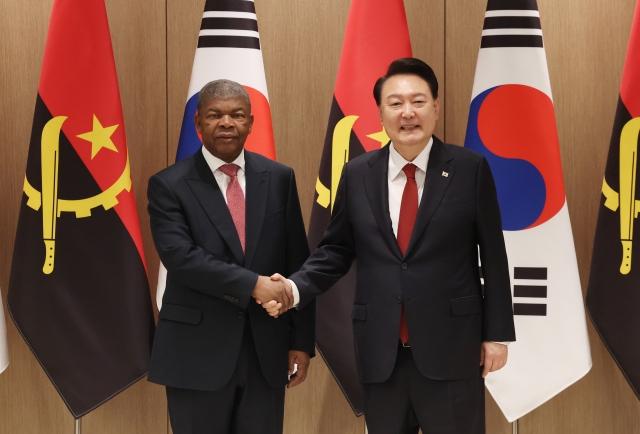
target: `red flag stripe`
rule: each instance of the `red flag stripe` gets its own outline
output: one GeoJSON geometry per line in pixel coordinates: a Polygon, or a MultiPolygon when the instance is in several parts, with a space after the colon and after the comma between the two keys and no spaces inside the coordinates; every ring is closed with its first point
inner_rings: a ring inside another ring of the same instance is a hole
{"type": "Polygon", "coordinates": [[[640,77],[640,7],[637,3],[635,10],[632,28],[630,35],[629,43],[626,55],[623,73],[620,90],[620,94],[622,101],[633,118],[640,117],[640,94],[638,94],[638,85],[637,78],[640,77]]]}
{"type": "Polygon", "coordinates": [[[354,0],[351,6],[342,51],[335,90],[336,99],[345,116],[356,115],[360,117],[353,128],[366,151],[379,149],[380,143],[367,137],[367,135],[379,132],[382,128],[372,93],[376,80],[383,75],[392,61],[404,57],[412,57],[412,52],[403,1],[375,0],[354,0]]]}
{"type": "MultiPolygon", "coordinates": [[[[119,89],[104,0],[56,0],[53,6],[38,92],[53,116],[68,116],[62,129],[76,151],[102,190],[108,189],[122,174],[127,162],[127,145],[119,89]],[[110,138],[118,152],[102,147],[92,159],[92,143],[76,136],[93,131],[94,115],[104,128],[117,126],[110,138]]],[[[133,189],[118,194],[118,204],[114,208],[126,227],[137,248],[141,258],[145,262],[134,194],[133,189]]]]}

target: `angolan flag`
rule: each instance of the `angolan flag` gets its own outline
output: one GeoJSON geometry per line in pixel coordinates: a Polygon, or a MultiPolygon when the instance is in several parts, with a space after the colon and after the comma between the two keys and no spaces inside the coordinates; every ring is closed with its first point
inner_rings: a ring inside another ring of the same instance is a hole
{"type": "MultiPolygon", "coordinates": [[[[398,58],[411,57],[412,53],[403,0],[353,0],[350,9],[340,62],[319,171],[308,236],[311,252],[316,249],[330,221],[331,212],[342,169],[346,162],[366,152],[388,145],[389,139],[381,125],[380,118],[373,95],[373,88],[377,79],[385,74],[390,63],[398,58]]],[[[363,404],[356,366],[351,316],[355,291],[355,262],[349,273],[336,283],[330,291],[317,298],[317,311],[316,340],[318,349],[357,415],[363,415],[363,404]]]]}
{"type": "Polygon", "coordinates": [[[539,406],[584,376],[591,369],[591,358],[577,262],[563,180],[556,123],[539,13],[535,0],[488,0],[471,100],[465,146],[486,156],[495,180],[513,289],[513,305],[517,341],[510,344],[508,363],[503,369],[488,375],[485,384],[508,420],[513,421],[539,406]]]}
{"type": "MultiPolygon", "coordinates": [[[[176,161],[180,161],[200,149],[202,142],[195,129],[194,118],[197,108],[198,93],[206,83],[217,79],[229,79],[242,84],[250,96],[254,124],[244,146],[247,150],[261,154],[268,158],[276,160],[271,115],[256,14],[253,0],[206,0],[195,56],[176,157],[176,161]]],[[[166,270],[161,263],[159,274],[156,301],[160,310],[166,283],[166,270]]]]}
{"type": "Polygon", "coordinates": [[[118,85],[104,0],[54,0],[37,96],[8,292],[8,307],[18,329],[74,416],[81,417],[146,375],[154,329],[152,308],[141,236],[134,196],[118,85]]]}
{"type": "Polygon", "coordinates": [[[587,306],[592,321],[601,338],[636,394],[640,399],[640,346],[636,341],[640,328],[640,264],[638,251],[634,244],[634,227],[640,208],[637,191],[638,155],[638,140],[640,128],[640,8],[637,3],[629,41],[602,188],[602,193],[595,236],[587,298],[587,306]]]}

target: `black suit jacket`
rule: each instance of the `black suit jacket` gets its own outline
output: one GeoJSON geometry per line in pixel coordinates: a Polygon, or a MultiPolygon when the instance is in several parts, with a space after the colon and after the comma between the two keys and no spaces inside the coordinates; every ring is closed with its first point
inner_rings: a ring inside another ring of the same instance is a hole
{"type": "Polygon", "coordinates": [[[401,307],[404,302],[412,352],[421,374],[434,379],[462,379],[478,377],[481,341],[515,341],[508,267],[495,186],[488,164],[482,156],[468,149],[446,144],[434,137],[427,169],[425,184],[416,222],[406,254],[402,256],[392,229],[388,203],[388,174],[389,146],[365,154],[345,164],[337,193],[331,221],[318,248],[301,269],[290,277],[296,284],[301,296],[300,307],[329,288],[348,271],[353,261],[357,259],[357,282],[352,316],[358,368],[363,383],[383,382],[390,376],[396,359],[401,307]],[[483,294],[478,268],[478,245],[485,282],[483,294]]]}
{"type": "Polygon", "coordinates": [[[275,320],[251,297],[258,275],[270,275],[277,272],[286,275],[297,271],[309,254],[293,170],[254,153],[245,151],[246,172],[246,256],[243,252],[239,238],[227,206],[211,170],[201,151],[161,171],[149,180],[148,194],[151,229],[157,251],[168,272],[167,281],[151,356],[148,379],[153,382],[179,388],[214,391],[226,384],[235,370],[247,314],[250,321],[261,368],[271,387],[281,387],[287,383],[288,351],[294,349],[314,354],[315,338],[315,306],[311,305],[298,312],[288,312],[275,320]]]}

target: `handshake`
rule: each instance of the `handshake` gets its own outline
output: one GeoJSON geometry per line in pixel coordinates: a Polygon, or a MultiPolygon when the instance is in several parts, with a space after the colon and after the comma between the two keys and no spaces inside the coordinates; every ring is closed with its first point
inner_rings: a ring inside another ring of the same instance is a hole
{"type": "Polygon", "coordinates": [[[251,297],[255,298],[257,303],[261,305],[267,311],[269,315],[276,318],[294,306],[294,300],[291,283],[281,275],[277,273],[270,277],[264,276],[259,276],[251,297]]]}

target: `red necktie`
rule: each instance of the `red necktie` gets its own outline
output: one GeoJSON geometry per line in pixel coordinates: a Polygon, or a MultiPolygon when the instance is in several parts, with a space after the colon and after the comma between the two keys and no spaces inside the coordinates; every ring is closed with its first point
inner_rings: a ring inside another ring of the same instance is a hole
{"type": "MultiPolygon", "coordinates": [[[[417,216],[418,208],[418,190],[415,178],[415,174],[417,167],[410,163],[402,167],[407,179],[403,193],[401,203],[398,226],[397,237],[397,241],[402,254],[404,256],[408,246],[417,216]]],[[[409,342],[409,336],[406,321],[405,310],[403,304],[401,312],[401,317],[399,335],[400,340],[404,343],[409,342]]]]}
{"type": "Polygon", "coordinates": [[[231,178],[226,190],[227,204],[229,210],[239,237],[243,251],[245,251],[245,236],[246,232],[245,227],[245,198],[237,177],[237,173],[240,167],[235,164],[227,164],[220,166],[219,170],[231,178]]]}

